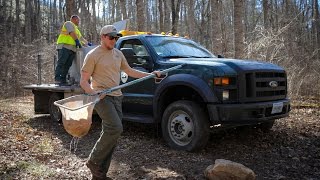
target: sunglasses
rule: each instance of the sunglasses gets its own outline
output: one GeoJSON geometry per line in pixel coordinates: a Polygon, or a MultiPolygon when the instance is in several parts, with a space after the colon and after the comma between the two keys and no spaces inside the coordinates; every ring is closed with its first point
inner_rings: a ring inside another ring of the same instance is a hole
{"type": "Polygon", "coordinates": [[[104,35],[104,36],[109,38],[109,40],[114,40],[115,38],[116,42],[119,38],[118,36],[112,36],[104,35]]]}

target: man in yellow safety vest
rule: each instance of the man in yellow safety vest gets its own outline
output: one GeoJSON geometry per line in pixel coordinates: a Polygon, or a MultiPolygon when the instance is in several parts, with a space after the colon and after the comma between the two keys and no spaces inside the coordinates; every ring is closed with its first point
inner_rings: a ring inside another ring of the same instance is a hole
{"type": "Polygon", "coordinates": [[[77,48],[81,48],[83,46],[91,46],[92,44],[82,37],[81,33],[78,27],[80,20],[79,16],[75,15],[71,15],[70,21],[66,21],[63,25],[61,31],[57,40],[58,60],[57,65],[55,69],[55,78],[56,84],[61,85],[66,85],[66,77],[74,59],[76,54],[76,50],[77,48]]]}

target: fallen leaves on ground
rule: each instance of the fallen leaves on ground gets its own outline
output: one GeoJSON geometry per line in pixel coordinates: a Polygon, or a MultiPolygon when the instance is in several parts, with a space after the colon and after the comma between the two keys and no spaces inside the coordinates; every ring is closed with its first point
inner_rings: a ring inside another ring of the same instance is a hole
{"type": "MultiPolygon", "coordinates": [[[[206,148],[199,152],[193,153],[173,150],[167,147],[162,139],[157,136],[157,128],[151,125],[124,122],[124,132],[115,151],[108,175],[115,179],[204,179],[203,172],[207,166],[214,164],[215,159],[226,159],[243,164],[253,170],[257,175],[257,179],[316,179],[320,177],[320,113],[318,107],[299,107],[292,110],[289,117],[277,121],[271,131],[266,134],[251,128],[225,130],[213,134],[206,148]]],[[[75,150],[71,143],[72,138],[64,129],[62,125],[51,121],[48,115],[33,115],[33,102],[31,97],[25,97],[20,99],[6,100],[0,100],[0,179],[91,179],[90,172],[85,166],[85,162],[99,135],[101,129],[99,120],[94,120],[88,135],[80,139],[75,150]]]]}

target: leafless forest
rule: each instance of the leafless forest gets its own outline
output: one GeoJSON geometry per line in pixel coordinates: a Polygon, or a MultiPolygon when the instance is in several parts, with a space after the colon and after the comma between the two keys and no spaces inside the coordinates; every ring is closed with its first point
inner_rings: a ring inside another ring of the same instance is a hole
{"type": "Polygon", "coordinates": [[[243,58],[271,62],[282,66],[287,70],[290,98],[296,98],[305,97],[315,99],[320,98],[320,31],[319,0],[184,0],[67,0],[0,0],[0,61],[1,97],[9,97],[20,96],[30,92],[22,90],[24,85],[37,82],[37,57],[41,54],[42,64],[42,82],[48,83],[53,82],[54,57],[56,53],[55,44],[57,36],[64,21],[69,19],[70,15],[77,14],[81,17],[80,29],[84,37],[95,44],[99,43],[98,31],[104,25],[126,19],[130,21],[129,30],[149,31],[154,33],[169,32],[183,36],[187,35],[214,53],[230,58],[243,58]]]}

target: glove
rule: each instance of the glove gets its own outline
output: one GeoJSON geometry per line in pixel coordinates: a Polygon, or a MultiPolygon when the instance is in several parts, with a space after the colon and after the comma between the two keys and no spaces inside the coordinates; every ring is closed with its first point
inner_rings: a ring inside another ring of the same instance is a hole
{"type": "Polygon", "coordinates": [[[89,46],[92,46],[93,44],[89,42],[88,43],[87,45],[89,46]]]}
{"type": "Polygon", "coordinates": [[[80,42],[77,38],[75,41],[76,42],[76,46],[77,48],[81,48],[82,47],[80,42]]]}

